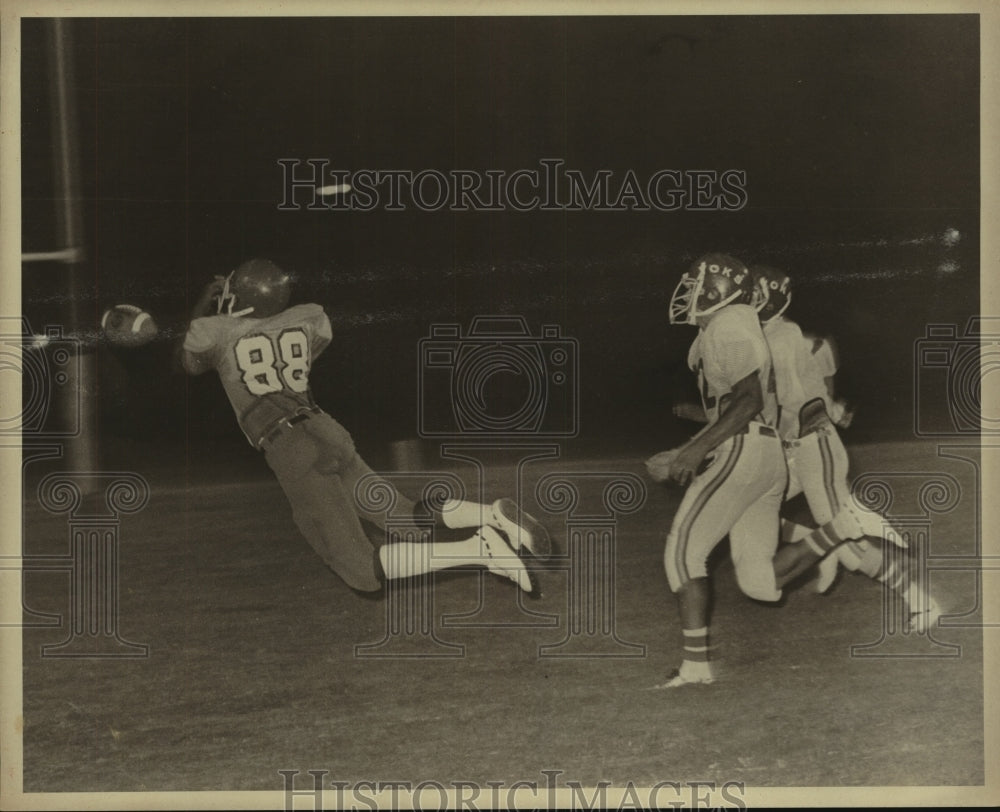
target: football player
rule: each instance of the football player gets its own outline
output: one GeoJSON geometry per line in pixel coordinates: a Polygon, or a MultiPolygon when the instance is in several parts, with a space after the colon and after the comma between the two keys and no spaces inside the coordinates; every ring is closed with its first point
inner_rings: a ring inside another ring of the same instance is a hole
{"type": "Polygon", "coordinates": [[[825,383],[827,391],[827,400],[829,417],[836,426],[843,429],[848,429],[853,421],[854,410],[847,402],[835,396],[835,377],[839,368],[839,357],[834,340],[830,337],[821,337],[803,333],[803,337],[825,383]]]}
{"type": "MultiPolygon", "coordinates": [[[[778,411],[770,356],[752,300],[753,282],[748,268],[738,259],[724,254],[709,254],[696,261],[681,279],[670,301],[669,323],[698,326],[698,333],[688,352],[688,365],[696,374],[708,425],[680,448],[651,457],[646,464],[653,478],[687,487],[666,539],[664,562],[668,583],[676,596],[683,637],[683,661],[660,687],[669,688],[715,681],[709,658],[709,586],[706,562],[713,548],[728,534],[738,585],[745,594],[760,601],[774,602],[782,596],[773,559],[778,545],[779,511],[787,480],[785,459],[776,428],[778,411]]],[[[812,543],[830,548],[859,533],[853,514],[846,509],[810,535],[812,543]]]]}
{"type": "MultiPolygon", "coordinates": [[[[414,502],[396,492],[395,515],[432,517],[438,526],[474,530],[464,541],[423,543],[404,541],[372,544],[359,519],[364,519],[385,530],[385,514],[365,512],[355,501],[356,484],[373,473],[359,455],[348,431],[314,402],[309,377],[313,361],[332,342],[331,320],[317,303],[289,306],[291,276],[268,259],[252,259],[206,286],[194,308],[182,347],[182,366],[192,376],[215,369],[248,442],[264,456],[290,502],[296,526],[325,563],[352,588],[367,592],[379,590],[384,580],[409,577],[444,568],[470,565],[483,567],[513,582],[523,591],[537,594],[537,587],[519,552],[524,549],[542,559],[550,554],[550,539],[544,527],[505,497],[488,505],[453,499],[438,505],[414,502]]],[[[412,534],[401,532],[400,537],[421,538],[415,527],[412,534]]]]}
{"type": "MultiPolygon", "coordinates": [[[[788,499],[804,492],[813,518],[819,525],[829,521],[842,506],[852,503],[848,477],[848,456],[831,415],[837,413],[843,426],[845,411],[835,409],[829,380],[837,369],[832,347],[805,339],[798,325],[784,315],[792,299],[790,276],[780,270],[762,265],[751,268],[758,294],[758,313],[774,364],[779,410],[778,430],[783,441],[789,473],[788,499]]],[[[788,545],[781,548],[776,559],[779,576],[790,579],[821,559],[818,591],[826,591],[832,583],[839,563],[852,570],[860,571],[898,593],[908,607],[910,627],[922,631],[934,625],[941,613],[937,604],[913,578],[914,567],[908,565],[902,554],[885,555],[881,544],[864,540],[847,542],[831,552],[816,546],[788,545]]],[[[854,503],[854,509],[866,535],[906,547],[899,533],[881,516],[854,503]]],[[[808,527],[787,524],[781,531],[786,541],[797,541],[808,536],[808,527]]]]}

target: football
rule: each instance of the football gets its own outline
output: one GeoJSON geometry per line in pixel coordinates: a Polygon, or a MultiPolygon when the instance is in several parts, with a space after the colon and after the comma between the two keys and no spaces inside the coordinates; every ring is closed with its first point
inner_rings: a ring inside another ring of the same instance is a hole
{"type": "Polygon", "coordinates": [[[146,344],[155,338],[158,332],[158,328],[152,316],[141,308],[131,304],[120,304],[109,308],[103,313],[101,320],[101,327],[107,340],[113,345],[125,347],[138,347],[146,344]]]}

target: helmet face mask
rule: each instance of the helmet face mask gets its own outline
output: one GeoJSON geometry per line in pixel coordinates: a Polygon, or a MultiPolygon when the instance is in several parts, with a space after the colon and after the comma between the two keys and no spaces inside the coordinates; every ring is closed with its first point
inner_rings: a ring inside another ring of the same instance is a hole
{"type": "Polygon", "coordinates": [[[724,254],[709,254],[696,261],[688,271],[684,273],[671,298],[669,312],[670,324],[696,324],[699,317],[710,315],[731,304],[752,303],[752,283],[749,271],[741,261],[724,254]]]}
{"type": "Polygon", "coordinates": [[[254,259],[244,263],[230,273],[225,280],[223,290],[218,299],[217,313],[234,317],[251,316],[257,318],[265,318],[281,312],[287,307],[290,297],[290,288],[291,280],[289,274],[269,260],[254,259]]]}
{"type": "Polygon", "coordinates": [[[753,304],[758,313],[761,323],[765,324],[783,315],[790,304],[792,296],[790,277],[782,271],[766,266],[757,266],[752,269],[753,276],[755,281],[754,300],[753,304]]]}

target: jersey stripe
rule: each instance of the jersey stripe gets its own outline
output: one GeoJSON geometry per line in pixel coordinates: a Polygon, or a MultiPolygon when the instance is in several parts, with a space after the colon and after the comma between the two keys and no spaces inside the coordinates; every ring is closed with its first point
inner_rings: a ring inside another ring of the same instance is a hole
{"type": "MultiPolygon", "coordinates": [[[[829,439],[825,433],[819,431],[817,438],[822,462],[824,486],[830,506],[831,515],[835,516],[841,507],[834,484],[836,473],[829,439]]],[[[860,558],[864,554],[862,549],[855,541],[849,540],[845,543],[851,551],[860,558]]]]}
{"type": "Polygon", "coordinates": [[[836,492],[834,485],[834,464],[828,438],[823,432],[818,432],[818,446],[821,454],[823,473],[823,479],[824,485],[831,510],[834,515],[839,511],[840,507],[836,492]]]}
{"type": "Polygon", "coordinates": [[[735,435],[729,455],[719,473],[700,493],[678,529],[678,541],[675,553],[675,564],[682,583],[690,581],[686,564],[686,554],[689,534],[693,524],[707,503],[712,497],[727,480],[735,467],[743,447],[743,435],[735,435]]]}

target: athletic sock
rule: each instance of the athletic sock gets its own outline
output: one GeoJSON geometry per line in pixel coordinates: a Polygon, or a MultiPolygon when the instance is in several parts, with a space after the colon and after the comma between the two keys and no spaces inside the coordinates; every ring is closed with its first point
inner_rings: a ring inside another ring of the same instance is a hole
{"type": "Polygon", "coordinates": [[[696,670],[707,671],[709,659],[708,626],[697,629],[682,629],[684,642],[683,649],[685,663],[691,663],[696,670]]]}
{"type": "Polygon", "coordinates": [[[440,509],[441,519],[446,527],[455,528],[482,527],[490,516],[490,507],[480,503],[462,500],[452,499],[444,502],[440,509]]]}
{"type": "Polygon", "coordinates": [[[483,526],[490,515],[490,507],[479,503],[453,499],[449,500],[435,499],[420,499],[415,505],[413,513],[416,521],[425,521],[429,518],[433,520],[435,527],[439,529],[456,529],[477,528],[483,526]]]}
{"type": "Polygon", "coordinates": [[[842,510],[831,520],[805,536],[804,540],[816,554],[822,557],[846,541],[851,539],[860,538],[863,534],[857,521],[852,514],[842,510]]]}

